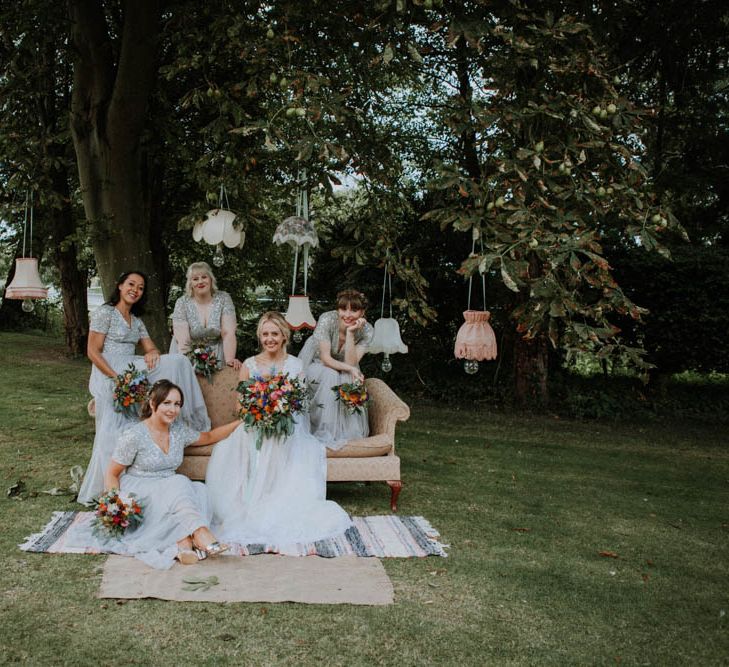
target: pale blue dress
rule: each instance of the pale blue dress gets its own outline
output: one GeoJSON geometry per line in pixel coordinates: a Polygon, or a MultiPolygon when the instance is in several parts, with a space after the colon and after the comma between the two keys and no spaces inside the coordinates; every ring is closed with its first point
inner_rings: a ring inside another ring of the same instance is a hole
{"type": "Polygon", "coordinates": [[[221,291],[216,291],[212,298],[206,324],[201,320],[199,312],[193,299],[187,296],[182,296],[177,300],[171,317],[175,333],[170,345],[170,353],[186,353],[189,349],[190,341],[197,341],[206,340],[214,349],[217,358],[222,366],[228,361],[225,357],[222,338],[222,330],[224,321],[234,330],[236,323],[236,317],[234,305],[229,293],[221,291]],[[187,324],[187,330],[178,328],[177,323],[187,324]],[[178,341],[179,336],[182,340],[178,341]]]}
{"type": "Polygon", "coordinates": [[[185,447],[199,439],[200,433],[177,420],[170,427],[170,450],[166,455],[154,441],[146,425],[140,422],[125,431],[119,438],[112,456],[113,460],[127,467],[120,479],[120,492],[124,498],[133,494],[143,508],[143,519],[140,525],[119,538],[111,537],[104,539],[93,533],[90,527],[82,525],[70,532],[66,542],[70,545],[136,557],[152,567],[165,570],[172,566],[178,550],[177,543],[201,527],[209,526],[211,517],[204,484],[175,473],[182,461],[185,447]]]}
{"type": "MultiPolygon", "coordinates": [[[[114,381],[93,365],[88,387],[95,400],[95,412],[96,430],[91,458],[86,470],[77,501],[84,504],[91,502],[103,489],[103,477],[119,437],[123,431],[139,420],[115,411],[113,405],[113,395],[114,381]]],[[[111,305],[103,304],[91,314],[90,331],[106,334],[102,351],[104,358],[116,373],[122,373],[132,362],[137,369],[146,369],[144,358],[135,354],[137,343],[143,338],[150,338],[147,329],[141,319],[132,314],[130,326],[119,311],[111,305]]],[[[147,373],[150,383],[166,378],[182,389],[184,396],[181,418],[193,427],[201,431],[210,430],[210,422],[197,378],[189,362],[184,356],[176,354],[161,355],[157,368],[147,373]]]]}
{"type": "MultiPolygon", "coordinates": [[[[304,345],[299,355],[303,365],[307,381],[315,390],[310,411],[311,433],[329,448],[334,450],[341,449],[349,440],[367,437],[369,433],[368,416],[366,406],[360,413],[350,414],[337,399],[331,387],[354,381],[351,374],[335,370],[324,365],[320,359],[320,342],[329,341],[331,348],[331,356],[338,361],[344,361],[344,350],[339,348],[339,317],[337,311],[328,311],[320,316],[314,331],[304,345]]],[[[366,352],[371,343],[374,335],[374,328],[367,322],[355,335],[355,345],[366,352]]]]}

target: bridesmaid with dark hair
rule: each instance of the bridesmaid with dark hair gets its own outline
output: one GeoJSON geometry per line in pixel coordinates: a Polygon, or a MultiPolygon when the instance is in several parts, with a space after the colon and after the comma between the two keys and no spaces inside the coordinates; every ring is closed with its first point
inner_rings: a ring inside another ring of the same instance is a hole
{"type": "Polygon", "coordinates": [[[141,421],[124,431],[118,439],[105,473],[104,486],[105,490],[118,489],[123,499],[133,496],[143,508],[141,525],[118,538],[105,538],[94,535],[90,526],[82,524],[68,532],[67,544],[136,557],[152,567],[167,570],[176,560],[186,565],[225,552],[229,546],[219,543],[209,528],[210,517],[205,486],[175,472],[182,461],[185,447],[212,445],[231,434],[240,422],[236,420],[207,432],[196,431],[180,421],[179,416],[185,405],[184,393],[178,386],[167,380],[160,380],[153,385],[141,414],[141,421]]]}
{"type": "Polygon", "coordinates": [[[200,387],[189,361],[183,355],[171,354],[161,355],[140,318],[146,299],[147,278],[143,272],[134,270],[123,273],[118,279],[113,293],[109,300],[92,313],[87,348],[87,356],[93,365],[88,387],[95,400],[96,431],[92,453],[77,500],[85,505],[90,502],[104,489],[103,476],[121,432],[137,420],[114,410],[113,393],[116,377],[132,364],[139,370],[147,369],[150,382],[165,378],[180,386],[188,398],[181,416],[191,426],[199,430],[208,430],[210,423],[200,387]],[[136,344],[141,346],[144,356],[136,356],[136,344]]]}
{"type": "Polygon", "coordinates": [[[374,336],[374,328],[366,320],[367,297],[357,290],[347,289],[337,293],[336,309],[322,314],[312,335],[306,342],[299,355],[305,371],[307,381],[316,388],[310,407],[311,433],[331,449],[341,449],[348,440],[366,437],[369,433],[367,409],[351,415],[342,408],[331,388],[338,385],[365,380],[358,364],[367,352],[374,336]]]}

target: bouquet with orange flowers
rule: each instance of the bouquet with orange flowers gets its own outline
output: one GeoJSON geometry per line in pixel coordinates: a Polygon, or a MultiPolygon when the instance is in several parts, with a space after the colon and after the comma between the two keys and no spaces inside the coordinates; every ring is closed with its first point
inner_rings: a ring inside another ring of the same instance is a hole
{"type": "Polygon", "coordinates": [[[190,351],[186,353],[187,358],[191,361],[195,373],[204,376],[211,384],[213,374],[219,370],[221,366],[214,349],[205,339],[198,341],[192,341],[190,351]]]}
{"type": "Polygon", "coordinates": [[[127,530],[131,530],[142,522],[143,514],[143,507],[135,500],[133,494],[124,499],[117,489],[111,489],[100,496],[95,502],[93,528],[94,533],[103,537],[121,537],[127,530]]]}
{"type": "Polygon", "coordinates": [[[133,363],[130,363],[127,369],[116,377],[113,393],[113,402],[115,411],[124,413],[129,417],[138,417],[140,408],[146,399],[150,389],[150,385],[146,371],[136,369],[133,363]]]}
{"type": "Polygon", "coordinates": [[[294,415],[304,412],[308,409],[308,394],[303,380],[284,373],[265,378],[255,377],[241,381],[238,386],[239,416],[247,430],[255,429],[257,433],[256,447],[260,449],[264,436],[273,437],[289,436],[293,433],[294,423],[294,415]]]}
{"type": "Polygon", "coordinates": [[[332,389],[336,394],[336,400],[340,401],[349,414],[360,413],[370,401],[370,398],[364,383],[360,381],[356,381],[352,383],[344,383],[340,385],[333,386],[332,389]]]}

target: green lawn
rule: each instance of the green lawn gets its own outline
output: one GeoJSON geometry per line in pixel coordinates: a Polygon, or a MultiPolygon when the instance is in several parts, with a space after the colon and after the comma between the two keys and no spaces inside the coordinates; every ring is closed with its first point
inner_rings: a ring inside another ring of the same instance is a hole
{"type": "MultiPolygon", "coordinates": [[[[168,665],[177,664],[291,664],[320,661],[335,665],[439,665],[728,664],[729,658],[729,454],[724,433],[703,423],[583,423],[546,417],[508,416],[414,404],[410,421],[398,429],[404,483],[400,513],[426,516],[451,546],[449,558],[383,561],[396,590],[396,605],[384,608],[282,604],[198,604],[140,600],[121,603],[96,599],[103,557],[22,553],[15,546],[46,523],[53,510],[70,508],[69,498],[42,495],[41,490],[70,484],[69,467],[88,462],[94,425],[86,413],[88,362],[66,360],[59,342],[39,337],[0,333],[0,357],[4,390],[0,396],[0,511],[1,577],[0,662],[39,664],[168,665]],[[22,500],[7,498],[5,490],[20,479],[27,487],[22,500]]],[[[388,489],[383,485],[330,484],[330,496],[356,515],[387,512],[388,489]]]]}

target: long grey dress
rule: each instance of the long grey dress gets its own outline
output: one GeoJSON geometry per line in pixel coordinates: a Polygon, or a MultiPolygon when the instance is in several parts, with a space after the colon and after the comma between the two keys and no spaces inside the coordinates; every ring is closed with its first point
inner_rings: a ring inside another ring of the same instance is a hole
{"type": "MultiPolygon", "coordinates": [[[[119,437],[123,431],[139,420],[114,411],[113,396],[114,381],[93,365],[88,388],[95,399],[95,411],[96,431],[91,458],[86,470],[78,498],[81,503],[90,503],[103,489],[103,477],[119,437]]],[[[144,358],[135,354],[136,346],[140,339],[150,337],[141,318],[131,315],[131,327],[119,311],[112,306],[105,304],[96,309],[91,315],[90,330],[105,334],[102,355],[116,373],[122,373],[132,362],[137,369],[146,369],[144,358]]],[[[189,362],[184,356],[176,354],[161,355],[157,368],[147,373],[151,383],[164,378],[180,386],[184,395],[184,405],[180,417],[196,429],[209,431],[210,423],[200,386],[189,362]]]]}
{"type": "Polygon", "coordinates": [[[143,519],[141,525],[121,537],[103,539],[94,534],[89,527],[83,525],[71,531],[67,539],[68,545],[96,549],[101,551],[133,556],[158,569],[167,569],[173,565],[177,550],[177,542],[192,534],[197,528],[210,525],[211,515],[208,506],[205,485],[175,473],[182,461],[185,447],[199,439],[200,433],[178,421],[171,425],[169,453],[165,454],[153,440],[146,425],[141,421],[121,434],[112,456],[113,460],[128,467],[120,479],[120,493],[127,498],[132,493],[143,506],[143,519]]]}
{"type": "Polygon", "coordinates": [[[170,353],[186,353],[189,349],[191,341],[207,340],[210,345],[214,347],[218,360],[223,364],[232,359],[226,359],[222,337],[222,329],[227,328],[235,330],[236,324],[236,317],[235,310],[231,297],[227,292],[216,291],[212,298],[206,324],[201,319],[200,314],[194,300],[187,296],[182,296],[176,301],[172,316],[174,335],[170,347],[170,353]]]}
{"type": "MultiPolygon", "coordinates": [[[[302,362],[308,383],[315,387],[315,393],[311,402],[310,413],[311,430],[313,435],[331,449],[341,449],[348,440],[365,437],[369,434],[368,417],[366,407],[359,413],[349,414],[337,399],[331,388],[340,384],[354,382],[351,374],[335,370],[324,365],[320,359],[320,343],[327,340],[331,346],[331,356],[338,361],[344,361],[344,351],[339,346],[339,317],[337,311],[329,311],[321,315],[312,336],[307,340],[298,357],[302,362]]],[[[374,328],[368,322],[355,335],[355,343],[358,348],[367,350],[374,335],[374,328]]]]}

